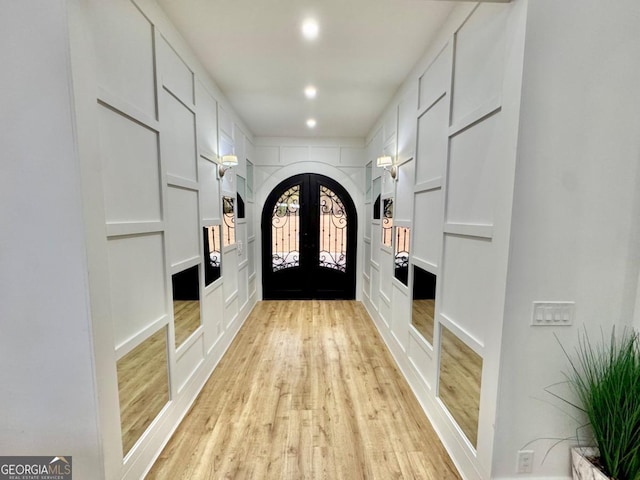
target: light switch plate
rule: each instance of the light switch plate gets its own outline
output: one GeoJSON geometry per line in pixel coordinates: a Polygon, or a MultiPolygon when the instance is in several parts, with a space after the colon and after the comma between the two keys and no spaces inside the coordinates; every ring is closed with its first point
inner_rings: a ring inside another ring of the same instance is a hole
{"type": "Polygon", "coordinates": [[[537,301],[533,303],[533,310],[531,322],[531,326],[572,326],[575,313],[575,302],[543,302],[537,301]]]}

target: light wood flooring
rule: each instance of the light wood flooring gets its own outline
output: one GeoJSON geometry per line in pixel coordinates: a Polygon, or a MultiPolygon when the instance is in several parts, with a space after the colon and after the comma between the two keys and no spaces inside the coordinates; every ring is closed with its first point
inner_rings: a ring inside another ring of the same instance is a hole
{"type": "Polygon", "coordinates": [[[200,302],[197,300],[173,300],[173,307],[174,311],[175,343],[177,349],[200,325],[200,302]]]}
{"type": "Polygon", "coordinates": [[[478,429],[482,368],[482,358],[444,326],[442,329],[439,395],[441,399],[472,444],[476,447],[478,429]]]}
{"type": "Polygon", "coordinates": [[[126,455],[169,400],[169,385],[167,371],[167,339],[166,328],[162,328],[131,351],[118,360],[117,368],[123,452],[126,455]]]}
{"type": "Polygon", "coordinates": [[[151,479],[334,479],[423,479],[438,480],[459,479],[454,467],[406,382],[400,374],[362,305],[353,301],[267,301],[259,302],[147,477],[151,479]]]}
{"type": "Polygon", "coordinates": [[[412,302],[412,323],[425,339],[432,345],[433,344],[435,300],[431,299],[414,299],[412,302]]]}

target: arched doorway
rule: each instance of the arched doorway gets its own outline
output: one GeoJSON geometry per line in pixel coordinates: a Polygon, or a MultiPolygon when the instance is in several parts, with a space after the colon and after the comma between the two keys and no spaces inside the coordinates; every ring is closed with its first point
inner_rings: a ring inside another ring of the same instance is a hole
{"type": "Polygon", "coordinates": [[[356,209],[348,192],[335,180],[319,174],[301,174],[289,178],[278,184],[268,196],[262,212],[262,253],[263,299],[355,299],[357,219],[356,209]]]}

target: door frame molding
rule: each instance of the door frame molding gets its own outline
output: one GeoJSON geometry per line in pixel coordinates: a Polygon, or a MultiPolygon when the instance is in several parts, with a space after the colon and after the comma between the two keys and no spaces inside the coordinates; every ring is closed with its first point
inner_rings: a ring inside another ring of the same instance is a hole
{"type": "Polygon", "coordinates": [[[364,222],[371,221],[364,208],[364,185],[358,185],[351,176],[356,169],[361,168],[363,176],[365,167],[350,167],[344,170],[330,165],[313,162],[300,162],[282,167],[272,173],[264,167],[270,167],[254,163],[254,178],[261,179],[261,174],[270,175],[261,182],[254,194],[256,208],[254,216],[254,226],[256,246],[256,251],[260,256],[255,260],[256,270],[256,288],[257,298],[263,299],[262,282],[262,254],[261,215],[264,204],[271,191],[280,183],[290,177],[306,173],[324,175],[337,181],[346,189],[355,205],[358,219],[356,238],[357,249],[356,258],[356,300],[362,301],[362,282],[364,231],[364,222]]]}

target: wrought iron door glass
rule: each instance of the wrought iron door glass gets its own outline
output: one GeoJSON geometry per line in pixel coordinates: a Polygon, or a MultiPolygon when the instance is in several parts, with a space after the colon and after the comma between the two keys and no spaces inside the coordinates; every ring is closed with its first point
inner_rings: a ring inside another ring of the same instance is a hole
{"type": "Polygon", "coordinates": [[[223,238],[223,246],[229,246],[235,244],[235,223],[234,202],[234,198],[225,196],[223,196],[223,221],[224,225],[223,238]]]}
{"type": "Polygon", "coordinates": [[[410,242],[410,228],[397,226],[396,229],[396,236],[394,262],[394,274],[397,279],[401,281],[404,285],[408,285],[408,272],[409,264],[410,242]]]}
{"type": "Polygon", "coordinates": [[[279,198],[274,207],[272,217],[272,268],[274,272],[290,268],[298,267],[300,259],[299,235],[300,231],[300,185],[295,185],[282,194],[279,198]]]}
{"type": "Polygon", "coordinates": [[[203,236],[205,264],[205,286],[208,286],[216,280],[220,278],[221,274],[221,254],[220,225],[204,226],[203,229],[203,236]]]}
{"type": "Polygon", "coordinates": [[[393,234],[392,236],[393,226],[393,199],[389,198],[385,198],[383,202],[382,234],[383,245],[388,247],[392,247],[393,234]]]}
{"type": "Polygon", "coordinates": [[[320,209],[319,266],[345,272],[346,268],[347,253],[346,249],[347,241],[347,233],[348,223],[347,214],[343,203],[339,196],[322,184],[320,187],[320,200],[319,205],[320,209]]]}

